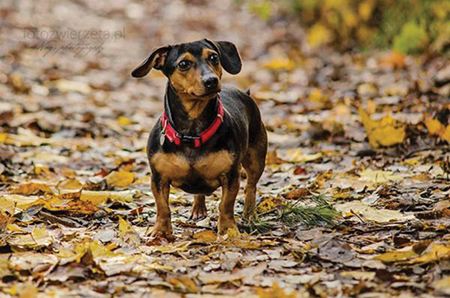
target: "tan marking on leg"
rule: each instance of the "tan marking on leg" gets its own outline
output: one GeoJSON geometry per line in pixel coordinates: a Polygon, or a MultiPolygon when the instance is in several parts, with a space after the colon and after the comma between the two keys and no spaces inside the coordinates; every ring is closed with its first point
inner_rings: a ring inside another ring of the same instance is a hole
{"type": "Polygon", "coordinates": [[[154,196],[157,208],[157,212],[156,221],[151,233],[151,237],[161,236],[169,240],[173,240],[169,202],[168,198],[169,198],[170,185],[167,179],[164,178],[160,180],[159,188],[152,179],[151,186],[152,192],[154,196]]]}
{"type": "Polygon", "coordinates": [[[255,215],[255,211],[256,191],[256,186],[264,170],[265,166],[265,150],[257,151],[255,149],[249,148],[247,153],[243,160],[242,164],[246,171],[247,175],[247,183],[244,191],[245,195],[244,210],[243,214],[244,218],[248,218],[255,215]]]}
{"type": "Polygon", "coordinates": [[[204,177],[208,180],[214,180],[218,179],[221,174],[228,172],[233,163],[233,156],[227,151],[223,150],[223,151],[216,152],[208,155],[204,157],[194,164],[194,169],[197,171],[204,177]]]}
{"type": "Polygon", "coordinates": [[[225,175],[221,175],[222,191],[222,196],[221,201],[219,205],[219,213],[218,228],[219,234],[226,234],[229,229],[238,229],[234,217],[234,208],[236,197],[238,193],[239,189],[239,176],[236,172],[236,178],[231,181],[229,181],[225,175]]]}
{"type": "Polygon", "coordinates": [[[188,175],[190,168],[188,161],[182,156],[175,154],[171,153],[167,154],[163,153],[156,153],[151,159],[151,163],[162,177],[166,177],[170,180],[179,180],[183,178],[188,175]]]}
{"type": "Polygon", "coordinates": [[[195,195],[194,197],[194,201],[192,206],[190,219],[196,220],[207,216],[207,210],[205,200],[205,195],[195,195]]]}

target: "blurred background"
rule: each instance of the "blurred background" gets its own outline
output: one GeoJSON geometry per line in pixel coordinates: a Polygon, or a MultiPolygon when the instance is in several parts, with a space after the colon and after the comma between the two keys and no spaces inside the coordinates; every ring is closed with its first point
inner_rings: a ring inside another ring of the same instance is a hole
{"type": "Polygon", "coordinates": [[[1,24],[0,39],[0,132],[23,135],[25,139],[34,136],[46,138],[90,138],[98,140],[113,137],[130,152],[144,149],[148,132],[161,112],[166,79],[156,70],[143,80],[132,79],[129,72],[149,55],[154,47],[206,38],[233,41],[240,50],[244,64],[243,71],[237,76],[226,75],[224,81],[250,91],[261,107],[271,137],[271,148],[343,144],[349,145],[357,151],[367,147],[365,131],[358,108],[362,107],[377,120],[392,112],[394,120],[414,127],[392,144],[431,142],[436,140],[424,136],[439,134],[438,143],[450,137],[443,137],[448,121],[448,98],[450,91],[449,45],[450,1],[402,0],[303,0],[266,1],[246,0],[113,1],[61,0],[3,0],[0,5],[1,24]],[[438,128],[430,127],[423,121],[439,119],[438,128]]]}

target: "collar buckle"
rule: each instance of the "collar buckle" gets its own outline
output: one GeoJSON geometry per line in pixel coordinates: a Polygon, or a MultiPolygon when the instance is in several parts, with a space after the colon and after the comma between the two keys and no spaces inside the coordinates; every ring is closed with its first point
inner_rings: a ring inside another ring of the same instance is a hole
{"type": "Polygon", "coordinates": [[[194,147],[198,147],[197,143],[198,144],[202,144],[202,138],[199,136],[191,136],[182,134],[177,132],[176,135],[176,137],[180,139],[181,142],[185,143],[194,147]]]}

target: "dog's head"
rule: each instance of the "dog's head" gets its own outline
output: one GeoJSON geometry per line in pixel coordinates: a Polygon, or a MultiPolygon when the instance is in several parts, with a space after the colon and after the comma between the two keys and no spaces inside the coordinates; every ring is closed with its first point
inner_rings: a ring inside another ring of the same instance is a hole
{"type": "Polygon", "coordinates": [[[186,100],[195,99],[209,99],[215,97],[221,89],[222,68],[230,74],[235,74],[239,73],[242,67],[241,59],[238,51],[236,47],[233,43],[224,41],[211,41],[207,39],[203,39],[195,42],[172,45],[156,48],[144,62],[132,71],[132,76],[138,78],[143,77],[149,73],[152,68],[162,71],[168,78],[172,87],[179,97],[186,100]]]}

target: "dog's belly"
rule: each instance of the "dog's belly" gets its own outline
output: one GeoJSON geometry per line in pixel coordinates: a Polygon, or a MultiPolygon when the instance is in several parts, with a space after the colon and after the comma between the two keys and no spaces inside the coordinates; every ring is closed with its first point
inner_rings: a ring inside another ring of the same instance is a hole
{"type": "Polygon", "coordinates": [[[200,194],[207,194],[212,192],[218,188],[221,184],[222,176],[230,170],[234,160],[233,156],[226,150],[216,152],[191,160],[182,155],[173,153],[156,153],[151,159],[151,163],[159,174],[170,181],[173,186],[181,189],[189,193],[200,194]]]}
{"type": "Polygon", "coordinates": [[[203,177],[194,175],[182,181],[172,181],[171,184],[175,187],[179,188],[188,193],[195,194],[209,194],[215,191],[220,185],[220,179],[214,180],[205,180],[203,177]]]}

